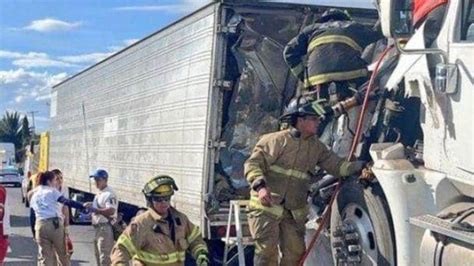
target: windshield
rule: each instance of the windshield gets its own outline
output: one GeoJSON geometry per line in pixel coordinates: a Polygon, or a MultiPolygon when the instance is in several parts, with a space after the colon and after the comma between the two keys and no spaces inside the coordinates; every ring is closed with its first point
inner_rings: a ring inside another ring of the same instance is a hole
{"type": "Polygon", "coordinates": [[[0,169],[0,174],[4,174],[2,175],[9,174],[16,174],[14,175],[18,174],[18,170],[16,169],[0,169]]]}

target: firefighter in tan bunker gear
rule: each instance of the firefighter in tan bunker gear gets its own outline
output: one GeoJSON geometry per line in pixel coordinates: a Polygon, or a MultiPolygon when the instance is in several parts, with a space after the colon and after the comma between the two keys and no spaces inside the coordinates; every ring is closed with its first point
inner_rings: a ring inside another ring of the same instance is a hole
{"type": "Polygon", "coordinates": [[[324,114],[324,108],[317,102],[305,97],[299,97],[291,101],[281,119],[285,121],[290,125],[289,129],[263,135],[256,145],[250,157],[245,164],[245,176],[251,185],[250,210],[248,217],[250,230],[255,242],[255,251],[254,264],[259,266],[266,265],[278,265],[279,257],[278,245],[281,253],[280,265],[297,265],[299,259],[305,250],[304,238],[308,212],[307,198],[310,185],[310,175],[317,165],[331,174],[339,177],[352,175],[362,169],[363,163],[359,161],[353,162],[346,162],[327,149],[319,140],[316,135],[320,119],[324,114]]]}
{"type": "Polygon", "coordinates": [[[150,180],[145,186],[143,190],[149,207],[147,211],[135,217],[133,221],[125,230],[119,238],[112,251],[111,255],[112,265],[129,265],[130,260],[135,265],[184,265],[186,254],[188,250],[196,260],[196,264],[200,266],[208,266],[208,249],[201,235],[199,228],[190,222],[186,215],[182,213],[170,206],[170,201],[171,197],[178,188],[172,178],[165,175],[161,175],[150,180]]]}

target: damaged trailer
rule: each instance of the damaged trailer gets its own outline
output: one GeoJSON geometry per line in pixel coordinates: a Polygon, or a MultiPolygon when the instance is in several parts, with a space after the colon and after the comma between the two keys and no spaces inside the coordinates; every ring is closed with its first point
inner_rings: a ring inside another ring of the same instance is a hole
{"type": "MultiPolygon", "coordinates": [[[[146,206],[141,190],[146,181],[157,174],[167,174],[175,178],[179,190],[171,203],[189,216],[191,221],[201,227],[203,236],[219,246],[226,229],[229,199],[248,199],[249,188],[243,173],[243,163],[249,155],[259,136],[278,129],[278,119],[289,100],[298,93],[297,79],[293,77],[283,59],[283,47],[306,26],[314,22],[329,6],[241,1],[223,1],[212,3],[54,86],[52,94],[49,166],[63,170],[71,196],[89,198],[95,191],[88,177],[91,171],[99,167],[107,169],[111,177],[109,181],[118,194],[121,210],[128,217],[132,217],[138,207],[146,206]]],[[[353,19],[372,26],[378,17],[375,9],[347,8],[353,19]]],[[[222,250],[211,248],[217,262],[222,250]]]]}

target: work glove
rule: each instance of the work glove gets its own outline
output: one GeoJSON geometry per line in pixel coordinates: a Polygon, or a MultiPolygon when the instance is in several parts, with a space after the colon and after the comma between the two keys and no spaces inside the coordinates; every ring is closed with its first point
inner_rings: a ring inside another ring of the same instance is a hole
{"type": "Polygon", "coordinates": [[[199,254],[196,260],[196,264],[199,266],[208,266],[209,262],[207,255],[207,254],[202,253],[200,254],[199,254]]]}
{"type": "Polygon", "coordinates": [[[352,176],[358,174],[360,174],[365,165],[365,161],[361,161],[357,160],[359,161],[345,162],[343,163],[340,170],[340,175],[343,177],[347,177],[352,176]]]}
{"type": "Polygon", "coordinates": [[[350,162],[347,168],[348,176],[357,175],[355,174],[360,174],[365,165],[365,163],[366,162],[357,160],[357,161],[350,162]]]}

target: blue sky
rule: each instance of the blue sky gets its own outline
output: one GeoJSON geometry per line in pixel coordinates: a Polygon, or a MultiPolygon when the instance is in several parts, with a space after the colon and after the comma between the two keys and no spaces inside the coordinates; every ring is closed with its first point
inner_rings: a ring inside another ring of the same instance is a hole
{"type": "Polygon", "coordinates": [[[46,1],[30,0],[0,0],[0,115],[9,109],[25,113],[36,110],[35,119],[37,131],[46,130],[48,126],[50,89],[53,85],[142,38],[154,32],[205,4],[207,0],[198,0],[122,1],[65,0],[61,1],[51,0],[46,1]]]}
{"type": "MultiPolygon", "coordinates": [[[[24,114],[35,110],[36,131],[43,131],[48,129],[50,88],[67,77],[74,74],[156,31],[172,22],[206,4],[209,0],[86,0],[0,0],[0,116],[8,110],[18,111],[24,114]]],[[[293,0],[284,2],[322,4],[326,3],[348,5],[345,0],[293,0]]],[[[371,0],[351,0],[350,3],[358,7],[371,6],[371,0]]]]}

